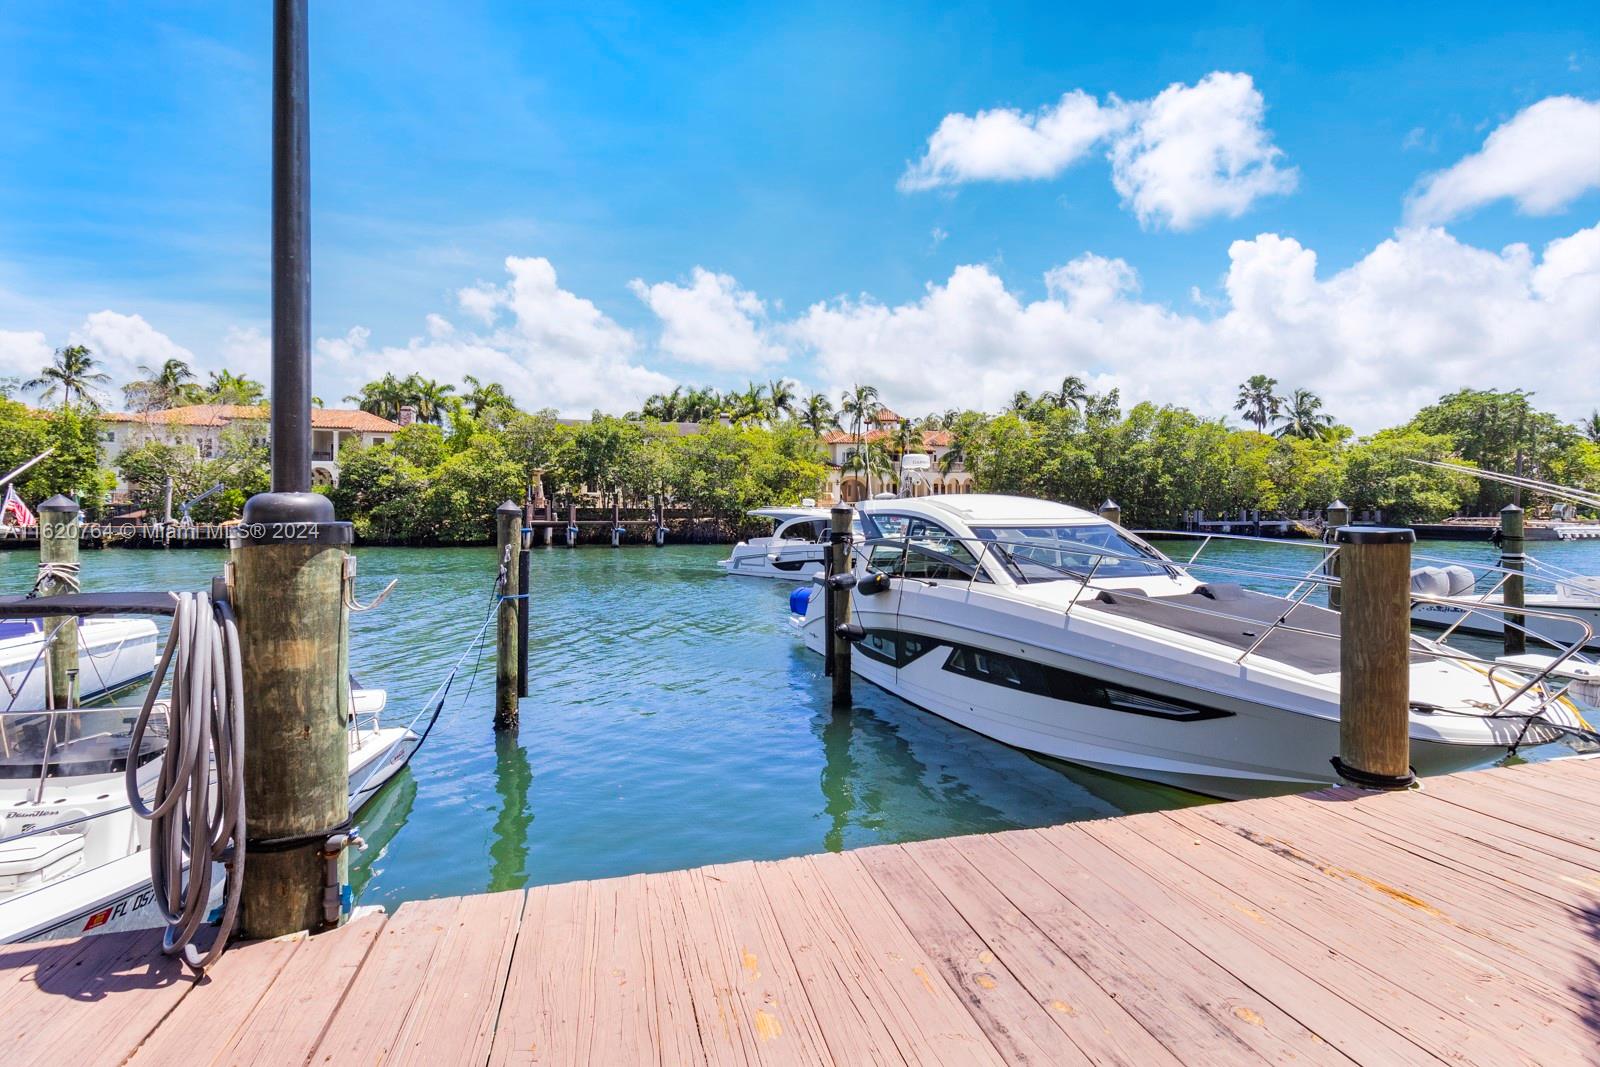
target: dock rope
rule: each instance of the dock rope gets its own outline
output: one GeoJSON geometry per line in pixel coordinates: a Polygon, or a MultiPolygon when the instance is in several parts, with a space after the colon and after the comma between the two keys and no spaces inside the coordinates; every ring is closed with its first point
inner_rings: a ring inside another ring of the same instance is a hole
{"type": "Polygon", "coordinates": [[[46,587],[47,583],[54,582],[60,584],[55,593],[77,593],[81,591],[80,576],[80,564],[76,562],[64,562],[48,561],[39,563],[35,582],[26,597],[34,598],[40,595],[42,589],[46,587]]]}
{"type": "Polygon", "coordinates": [[[132,731],[130,753],[138,753],[169,670],[173,671],[167,712],[168,742],[150,807],[139,794],[136,759],[129,758],[125,771],[127,792],[134,814],[151,822],[150,868],[157,902],[167,923],[162,951],[181,956],[191,969],[201,971],[221,955],[236,923],[245,862],[244,737],[242,664],[236,621],[226,601],[213,603],[204,592],[173,593],[177,604],[165,646],[132,731]],[[192,942],[208,919],[216,862],[227,869],[224,907],[214,941],[202,955],[192,942]],[[217,785],[213,797],[212,767],[217,785]]]}

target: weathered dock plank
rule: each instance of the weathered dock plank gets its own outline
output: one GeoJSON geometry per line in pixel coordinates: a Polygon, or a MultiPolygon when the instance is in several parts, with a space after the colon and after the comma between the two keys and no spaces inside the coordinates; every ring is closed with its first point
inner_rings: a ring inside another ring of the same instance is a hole
{"type": "Polygon", "coordinates": [[[236,946],[200,981],[184,974],[150,932],[0,949],[0,1042],[6,1063],[369,1064],[839,1064],[1600,1063],[1600,838],[1591,815],[1600,796],[1600,760],[1572,760],[1430,779],[1421,793],[1367,794],[1344,790],[996,834],[413,903],[328,934],[236,946]]]}

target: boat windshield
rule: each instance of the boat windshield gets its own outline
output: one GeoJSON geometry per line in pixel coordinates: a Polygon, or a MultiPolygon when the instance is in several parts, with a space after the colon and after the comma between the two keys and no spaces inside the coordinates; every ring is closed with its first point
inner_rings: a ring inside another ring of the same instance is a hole
{"type": "MultiPolygon", "coordinates": [[[[53,711],[35,710],[0,713],[0,779],[34,779],[55,777],[118,773],[125,769],[131,749],[131,729],[139,709],[127,707],[108,707],[53,711]]],[[[162,753],[167,742],[165,713],[159,706],[142,741],[137,761],[141,766],[162,753]]]]}
{"type": "Polygon", "coordinates": [[[1014,578],[1022,582],[1042,582],[1085,577],[1092,569],[1096,577],[1142,577],[1171,575],[1171,569],[1160,562],[1162,558],[1150,547],[1121,533],[1108,522],[1054,526],[983,526],[974,528],[978,538],[1004,545],[1003,557],[1007,560],[1014,578]],[[1100,555],[1094,549],[1104,549],[1109,555],[1100,555]]]}

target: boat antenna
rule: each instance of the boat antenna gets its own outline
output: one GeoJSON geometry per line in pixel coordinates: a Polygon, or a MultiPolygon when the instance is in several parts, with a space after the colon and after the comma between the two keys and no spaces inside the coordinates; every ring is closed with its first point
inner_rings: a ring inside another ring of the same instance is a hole
{"type": "Polygon", "coordinates": [[[1593,507],[1600,508],[1600,496],[1569,487],[1515,475],[1508,475],[1453,463],[1415,459],[1408,459],[1414,464],[1473,476],[1485,480],[1522,488],[1593,507]]]}
{"type": "Polygon", "coordinates": [[[0,489],[55,452],[55,448],[53,445],[0,478],[0,489]]]}

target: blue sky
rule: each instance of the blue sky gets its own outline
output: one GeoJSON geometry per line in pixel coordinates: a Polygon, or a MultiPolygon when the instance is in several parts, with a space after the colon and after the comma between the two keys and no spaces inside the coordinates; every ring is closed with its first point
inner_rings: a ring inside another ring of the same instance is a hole
{"type": "MultiPolygon", "coordinates": [[[[1372,253],[1416,226],[1405,206],[1421,180],[1479,152],[1492,132],[1542,100],[1600,98],[1600,34],[1590,5],[1378,5],[1354,11],[1304,5],[1129,5],[1123,13],[1058,5],[733,5],[313,4],[314,325],[325,344],[317,391],[336,394],[387,368],[501,376],[529,403],[622,408],[664,383],[787,376],[819,389],[874,378],[907,410],[996,399],[1074,371],[1140,396],[1222,411],[1231,385],[1258,368],[1319,387],[1357,425],[1444,384],[1524,384],[1480,379],[1508,361],[1556,361],[1564,376],[1529,381],[1571,415],[1597,402],[1585,287],[1519,305],[1510,289],[1531,287],[1548,244],[1589,231],[1600,219],[1600,175],[1529,209],[1546,174],[1508,178],[1513,194],[1461,199],[1434,222],[1452,245],[1401,242],[1385,270],[1372,253]],[[1072,90],[1138,107],[1170,86],[1193,87],[1214,72],[1243,75],[1261,104],[1258,128],[1284,188],[1180,225],[1138,213],[1111,180],[1112,136],[1045,177],[956,180],[918,191],[901,182],[945,117],[1009,108],[1034,117],[1072,90]],[[1218,325],[1245,300],[1296,301],[1239,275],[1229,288],[1230,247],[1266,234],[1281,239],[1255,268],[1279,281],[1294,274],[1294,249],[1314,251],[1318,284],[1353,270],[1347,288],[1418,283],[1399,303],[1427,305],[1434,318],[1405,325],[1339,291],[1259,320],[1218,325]],[[1088,255],[1123,264],[1109,310],[1015,315],[1053,297],[1045,273],[1088,255]],[[1484,342],[1462,309],[1477,302],[1526,319],[1515,338],[1484,342]],[[1517,243],[1532,257],[1483,292],[1472,252],[1495,258],[1517,243]],[[506,259],[546,260],[558,279],[523,282],[506,259]],[[989,308],[973,318],[927,305],[931,286],[954,304],[989,308]],[[472,314],[457,294],[482,282],[491,296],[472,314]],[[1388,325],[1411,339],[1373,356],[1388,325]],[[1333,335],[1364,314],[1373,320],[1358,339],[1333,335]],[[752,345],[737,359],[695,347],[752,345]],[[691,290],[697,267],[716,279],[691,290]]],[[[201,368],[260,367],[267,314],[269,4],[95,3],[7,5],[0,25],[0,373],[72,338],[98,341],[118,371],[181,349],[201,368]]],[[[1584,241],[1561,284],[1589,286],[1597,268],[1584,241]]]]}

